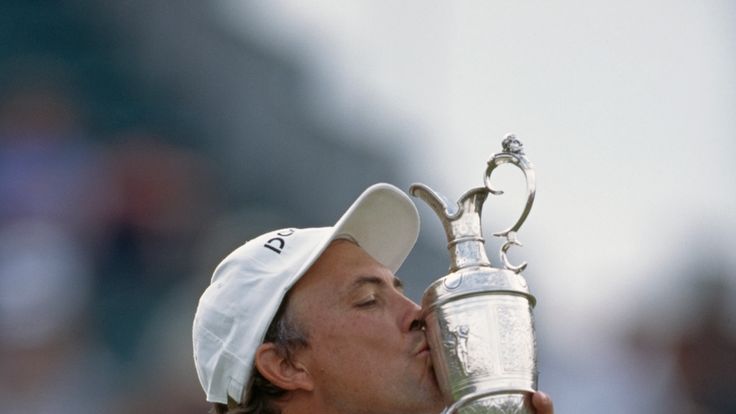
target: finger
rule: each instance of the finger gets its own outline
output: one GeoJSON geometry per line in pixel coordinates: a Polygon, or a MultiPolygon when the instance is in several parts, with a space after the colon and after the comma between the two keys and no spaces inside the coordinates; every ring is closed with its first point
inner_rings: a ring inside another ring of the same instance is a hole
{"type": "Polygon", "coordinates": [[[553,404],[551,398],[547,394],[538,391],[534,393],[532,398],[532,402],[538,414],[554,414],[553,404]]]}

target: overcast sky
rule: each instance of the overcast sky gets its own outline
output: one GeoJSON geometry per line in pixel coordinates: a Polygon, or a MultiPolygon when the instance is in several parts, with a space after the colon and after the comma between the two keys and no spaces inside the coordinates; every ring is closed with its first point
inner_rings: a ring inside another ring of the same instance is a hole
{"type": "MultiPolygon", "coordinates": [[[[504,133],[516,132],[537,170],[538,196],[529,219],[518,235],[526,247],[512,252],[512,258],[531,261],[527,278],[550,299],[541,308],[577,328],[606,329],[628,321],[636,304],[663,289],[659,302],[684,299],[678,272],[697,255],[712,259],[736,246],[736,204],[734,159],[736,142],[736,3],[728,0],[576,1],[497,1],[429,2],[323,1],[273,0],[223,3],[224,18],[251,37],[297,56],[309,75],[314,112],[327,122],[382,131],[391,141],[370,143],[404,154],[407,163],[403,172],[413,181],[423,181],[454,200],[464,191],[481,183],[487,157],[498,150],[504,133]]],[[[500,173],[499,187],[509,190],[508,201],[486,203],[486,234],[509,225],[517,217],[523,195],[522,181],[511,172],[500,173]]],[[[441,241],[440,227],[433,217],[424,215],[424,229],[441,241]]],[[[562,347],[570,333],[561,330],[556,339],[562,347]]]]}

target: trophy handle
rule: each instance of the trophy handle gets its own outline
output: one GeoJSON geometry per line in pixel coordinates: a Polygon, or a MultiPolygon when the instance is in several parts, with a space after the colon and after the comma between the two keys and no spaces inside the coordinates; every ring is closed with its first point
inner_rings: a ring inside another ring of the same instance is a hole
{"type": "Polygon", "coordinates": [[[527,189],[527,199],[525,207],[516,223],[507,229],[492,235],[506,238],[506,241],[501,248],[500,257],[506,269],[519,273],[527,267],[526,261],[516,267],[509,262],[507,255],[508,250],[512,245],[522,246],[521,242],[516,238],[516,233],[525,221],[531,209],[535,195],[535,175],[533,166],[525,156],[523,149],[523,144],[512,134],[507,134],[502,143],[503,151],[494,155],[489,159],[484,178],[485,187],[494,195],[502,195],[503,191],[493,189],[491,183],[491,176],[493,171],[502,164],[510,163],[521,169],[525,177],[527,189]]]}

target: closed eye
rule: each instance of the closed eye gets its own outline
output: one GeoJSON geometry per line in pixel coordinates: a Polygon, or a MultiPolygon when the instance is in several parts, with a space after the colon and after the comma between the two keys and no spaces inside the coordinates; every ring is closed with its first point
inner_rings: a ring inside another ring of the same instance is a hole
{"type": "MultiPolygon", "coordinates": [[[[369,308],[373,306],[377,306],[381,304],[381,292],[389,288],[386,279],[375,275],[365,275],[357,278],[351,285],[349,289],[357,296],[358,302],[353,306],[357,308],[369,308]]],[[[398,290],[401,291],[402,284],[398,278],[394,277],[392,279],[393,286],[398,290]]]]}
{"type": "Polygon", "coordinates": [[[361,308],[367,308],[372,306],[376,304],[377,302],[378,301],[374,298],[371,298],[356,304],[356,307],[361,308]]]}

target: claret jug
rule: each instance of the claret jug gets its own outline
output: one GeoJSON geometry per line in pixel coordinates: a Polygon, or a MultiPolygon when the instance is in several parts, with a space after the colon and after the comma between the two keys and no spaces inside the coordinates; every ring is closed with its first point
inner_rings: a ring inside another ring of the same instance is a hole
{"type": "Polygon", "coordinates": [[[532,311],[535,301],[521,272],[526,268],[526,262],[514,267],[509,261],[506,253],[511,246],[521,246],[515,235],[529,213],[535,194],[534,169],[525,156],[521,143],[512,135],[508,135],[503,142],[503,151],[494,155],[489,159],[484,178],[484,186],[471,189],[464,194],[455,205],[450,205],[440,194],[423,184],[413,184],[409,192],[427,203],[440,219],[446,234],[450,259],[449,274],[433,282],[426,290],[422,299],[422,305],[431,355],[438,383],[448,405],[444,414],[532,414],[531,395],[537,388],[536,345],[532,311]],[[487,256],[481,228],[482,207],[488,196],[503,193],[491,187],[491,175],[495,168],[509,162],[524,171],[527,187],[527,200],[525,208],[516,223],[507,229],[493,235],[506,239],[500,251],[500,267],[494,267],[487,256]]]}

